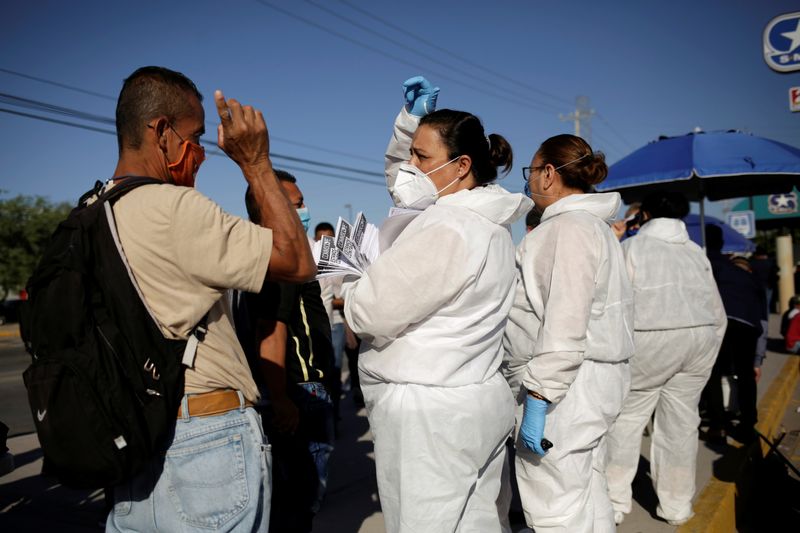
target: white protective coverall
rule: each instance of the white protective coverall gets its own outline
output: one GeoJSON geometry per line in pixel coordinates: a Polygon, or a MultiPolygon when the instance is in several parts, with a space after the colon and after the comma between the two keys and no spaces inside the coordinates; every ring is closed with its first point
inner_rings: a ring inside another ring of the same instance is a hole
{"type": "Polygon", "coordinates": [[[551,401],[546,417],[544,435],[554,446],[543,457],[533,453],[517,441],[516,474],[526,521],[538,532],[567,532],[571,533],[615,531],[615,526],[605,478],[605,435],[619,412],[629,388],[629,359],[633,353],[633,297],[620,245],[609,225],[619,210],[620,198],[618,193],[570,195],[559,200],[545,209],[539,226],[528,234],[519,248],[517,259],[522,283],[518,284],[504,339],[506,351],[503,372],[513,387],[520,387],[517,396],[517,422],[521,421],[526,391],[535,391],[551,401]]]}
{"type": "Polygon", "coordinates": [[[631,391],[609,435],[607,475],[610,495],[615,511],[628,514],[631,509],[631,484],[637,470],[643,429],[655,410],[655,420],[650,452],[651,476],[659,501],[657,515],[667,520],[681,521],[692,516],[699,423],[698,406],[701,393],[709,377],[726,329],[727,318],[705,251],[691,241],[682,220],[658,217],[644,223],[637,235],[623,242],[627,268],[634,288],[635,319],[634,326],[635,357],[631,361],[631,391]]]}
{"type": "MultiPolygon", "coordinates": [[[[415,218],[392,244],[357,281],[344,283],[345,317],[350,326],[363,340],[359,366],[362,388],[374,441],[378,487],[387,532],[501,532],[497,503],[505,454],[505,442],[513,427],[514,401],[508,385],[498,370],[503,355],[502,335],[512,301],[515,281],[514,248],[508,224],[523,216],[533,205],[523,194],[511,194],[495,184],[446,195],[415,218]]],[[[395,123],[395,134],[387,153],[387,180],[391,191],[397,163],[406,159],[417,120],[403,111],[395,123]]]]}

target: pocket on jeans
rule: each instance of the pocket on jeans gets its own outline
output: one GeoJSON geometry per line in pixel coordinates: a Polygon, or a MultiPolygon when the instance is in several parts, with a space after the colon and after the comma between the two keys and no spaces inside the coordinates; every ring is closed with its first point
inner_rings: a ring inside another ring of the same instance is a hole
{"type": "Polygon", "coordinates": [[[248,503],[249,497],[245,467],[245,457],[241,434],[235,434],[211,441],[167,451],[164,471],[167,476],[170,498],[183,522],[203,528],[218,528],[244,510],[248,503]]]}

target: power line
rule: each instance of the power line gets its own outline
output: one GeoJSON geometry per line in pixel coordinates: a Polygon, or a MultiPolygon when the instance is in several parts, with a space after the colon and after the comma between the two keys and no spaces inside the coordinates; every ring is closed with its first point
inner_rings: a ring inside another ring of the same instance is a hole
{"type": "Polygon", "coordinates": [[[476,63],[440,46],[433,42],[417,34],[410,33],[407,27],[401,27],[374,14],[369,12],[347,0],[339,0],[339,2],[344,4],[356,11],[382,24],[399,32],[404,35],[413,37],[415,40],[420,42],[468,65],[515,84],[523,88],[552,99],[562,104],[572,105],[570,101],[554,94],[546,92],[540,89],[515,79],[493,70],[483,65],[476,63]]]}
{"type": "Polygon", "coordinates": [[[82,124],[36,115],[23,112],[11,110],[6,108],[0,108],[0,112],[6,113],[19,116],[43,121],[67,126],[79,128],[87,130],[116,136],[116,132],[82,124]]]}
{"type": "Polygon", "coordinates": [[[378,182],[360,178],[343,176],[338,174],[330,173],[313,169],[308,169],[291,165],[280,165],[280,168],[300,172],[308,173],[306,177],[323,176],[370,185],[377,186],[384,188],[386,187],[385,182],[378,182]]]}
{"type": "MultiPolygon", "coordinates": [[[[104,129],[82,124],[23,112],[0,107],[0,113],[5,113],[18,116],[85,130],[116,136],[116,132],[111,130],[104,129]]],[[[385,187],[385,184],[360,178],[349,177],[317,170],[298,167],[291,165],[281,165],[281,168],[309,173],[310,177],[319,176],[323,176],[370,185],[385,187]]],[[[209,155],[216,156],[226,156],[220,149],[213,148],[205,152],[209,155]]],[[[204,144],[211,144],[207,141],[200,141],[204,144]]]]}
{"type": "Polygon", "coordinates": [[[59,114],[94,122],[115,125],[115,120],[110,118],[92,114],[60,106],[0,92],[0,101],[15,106],[49,112],[55,114],[59,114]]]}
{"type": "MultiPolygon", "coordinates": [[[[36,81],[45,84],[66,89],[115,102],[118,99],[112,96],[55,81],[0,67],[0,72],[19,77],[36,81]]],[[[359,155],[330,149],[309,144],[270,134],[270,139],[307,148],[376,164],[376,160],[359,155]]],[[[215,128],[219,123],[206,121],[206,124],[215,128]]],[[[116,123],[112,120],[112,124],[116,123]]]]}
{"type": "MultiPolygon", "coordinates": [[[[358,40],[303,17],[263,0],[254,0],[258,3],[268,8],[278,11],[291,18],[293,18],[322,31],[328,33],[362,48],[391,59],[405,65],[418,69],[419,65],[390,53],[381,50],[364,43],[358,40]]],[[[438,76],[443,79],[448,80],[477,92],[487,95],[502,101],[506,101],[543,112],[550,113],[551,111],[540,106],[513,98],[480,88],[439,72],[438,76]]]]}
{"type": "Polygon", "coordinates": [[[104,99],[116,101],[116,98],[108,95],[73,86],[58,82],[38,77],[23,73],[0,67],[0,72],[32,80],[46,84],[66,89],[104,99]]]}
{"type": "MultiPolygon", "coordinates": [[[[364,25],[331,9],[318,4],[311,0],[306,0],[306,2],[336,18],[344,21],[368,33],[399,47],[410,51],[433,63],[448,69],[468,78],[469,79],[474,77],[474,73],[463,70],[446,62],[433,57],[421,50],[408,45],[396,39],[390,37],[364,25]]],[[[522,95],[518,93],[487,79],[483,79],[482,82],[493,87],[522,99],[526,99],[531,98],[527,95],[522,95]]],[[[553,111],[558,110],[550,104],[531,100],[533,106],[552,107],[553,111]]]]}
{"type": "MultiPolygon", "coordinates": [[[[115,124],[114,120],[109,118],[87,113],[77,110],[39,101],[15,96],[4,93],[0,93],[0,101],[27,108],[47,112],[53,112],[63,114],[88,121],[106,124],[115,124]]],[[[270,156],[272,158],[339,170],[371,177],[380,177],[382,181],[382,176],[374,172],[341,165],[334,164],[272,152],[271,151],[270,156]]],[[[216,149],[216,142],[201,139],[201,143],[216,149]]],[[[100,131],[106,132],[109,130],[102,130],[100,131]]],[[[33,118],[38,116],[30,116],[33,118]]]]}

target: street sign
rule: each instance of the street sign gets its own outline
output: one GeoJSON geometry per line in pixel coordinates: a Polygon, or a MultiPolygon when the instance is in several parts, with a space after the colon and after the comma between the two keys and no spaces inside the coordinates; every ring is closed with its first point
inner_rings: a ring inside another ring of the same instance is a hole
{"type": "Polygon", "coordinates": [[[800,87],[790,87],[789,92],[790,109],[792,112],[796,112],[800,111],[800,87]]]}
{"type": "Polygon", "coordinates": [[[790,72],[800,70],[800,11],[781,15],[772,19],[765,28],[763,36],[763,48],[764,60],[771,69],[780,72],[790,72]]]}
{"type": "Polygon", "coordinates": [[[771,214],[777,214],[782,215],[796,213],[798,212],[798,198],[796,193],[792,192],[791,193],[770,195],[768,197],[768,209],[771,214]]]}
{"type": "Polygon", "coordinates": [[[728,212],[726,215],[726,221],[729,226],[744,236],[749,239],[755,238],[756,234],[755,221],[755,215],[753,210],[742,211],[728,212]]]}

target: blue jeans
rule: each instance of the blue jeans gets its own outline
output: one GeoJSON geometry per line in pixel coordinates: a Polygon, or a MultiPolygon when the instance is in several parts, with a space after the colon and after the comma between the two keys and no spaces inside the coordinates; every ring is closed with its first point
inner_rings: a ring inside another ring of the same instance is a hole
{"type": "MultiPolygon", "coordinates": [[[[143,472],[114,488],[115,504],[107,519],[105,531],[114,532],[148,531],[181,532],[197,531],[264,532],[268,531],[271,495],[271,451],[263,433],[260,418],[254,409],[244,407],[243,400],[241,407],[216,416],[192,417],[191,413],[177,420],[173,436],[164,453],[154,458],[143,472]]],[[[187,413],[186,395],[181,412],[187,413]]]]}
{"type": "Polygon", "coordinates": [[[334,353],[334,363],[335,367],[341,369],[342,365],[345,343],[345,331],[343,323],[331,325],[331,341],[334,353]]]}

